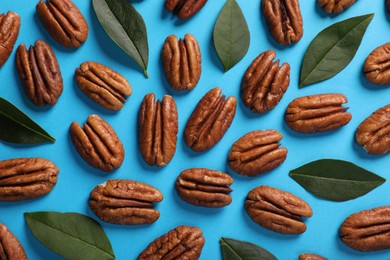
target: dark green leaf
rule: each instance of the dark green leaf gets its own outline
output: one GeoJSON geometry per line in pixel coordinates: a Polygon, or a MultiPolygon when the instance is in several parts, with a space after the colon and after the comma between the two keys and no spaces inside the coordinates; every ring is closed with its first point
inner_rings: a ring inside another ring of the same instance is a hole
{"type": "Polygon", "coordinates": [[[276,260],[277,258],[265,249],[258,246],[254,244],[243,241],[227,238],[221,238],[220,243],[222,254],[224,260],[276,260]]]}
{"type": "Polygon", "coordinates": [[[296,169],[290,171],[289,176],[299,183],[303,187],[310,192],[321,198],[339,202],[354,199],[364,195],[385,182],[385,179],[354,164],[346,161],[330,159],[322,159],[304,165],[296,169]]]}
{"type": "Polygon", "coordinates": [[[25,114],[15,106],[11,103],[4,99],[0,97],[0,139],[9,142],[21,144],[32,144],[50,142],[55,142],[56,140],[37,124],[25,114]]]}
{"type": "Polygon", "coordinates": [[[222,9],[215,24],[213,34],[214,45],[219,57],[223,64],[225,72],[232,68],[236,64],[244,57],[248,50],[250,42],[250,34],[247,23],[240,7],[235,0],[227,0],[222,9]]]}
{"type": "Polygon", "coordinates": [[[321,31],[312,41],[306,51],[301,68],[299,88],[301,87],[327,79],[332,77],[342,70],[348,65],[355,55],[359,47],[366,30],[369,24],[373,18],[374,14],[369,14],[348,19],[334,24],[321,31]]]}
{"type": "Polygon", "coordinates": [[[109,240],[99,223],[88,217],[77,213],[40,212],[34,212],[32,213],[24,213],[25,218],[29,228],[32,233],[41,243],[54,252],[68,259],[73,259],[77,260],[81,259],[85,260],[116,259],[109,240]]]}
{"type": "Polygon", "coordinates": [[[148,53],[149,53],[146,27],[143,18],[136,10],[128,0],[92,0],[93,7],[100,23],[106,32],[114,42],[132,58],[144,71],[146,77],[148,77],[147,71],[148,63],[148,53]]]}

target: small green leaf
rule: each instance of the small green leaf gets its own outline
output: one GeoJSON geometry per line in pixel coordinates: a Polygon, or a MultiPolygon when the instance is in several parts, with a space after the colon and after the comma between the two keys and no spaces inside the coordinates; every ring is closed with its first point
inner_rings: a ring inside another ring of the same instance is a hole
{"type": "Polygon", "coordinates": [[[41,243],[54,252],[70,260],[77,260],[81,259],[86,260],[103,260],[116,259],[109,240],[99,223],[89,217],[76,213],[42,212],[34,212],[32,213],[24,213],[25,218],[29,228],[32,233],[41,243]]]}
{"type": "Polygon", "coordinates": [[[382,184],[387,180],[354,164],[346,161],[330,159],[323,159],[321,160],[313,161],[298,168],[290,171],[289,176],[299,183],[304,188],[308,191],[321,198],[339,202],[354,199],[364,195],[382,184]]]}
{"type": "Polygon", "coordinates": [[[33,144],[49,142],[55,142],[56,140],[30,118],[15,106],[11,103],[4,99],[0,97],[0,139],[4,141],[21,144],[33,144]]]}
{"type": "Polygon", "coordinates": [[[254,244],[243,241],[227,238],[220,238],[220,244],[222,252],[223,260],[276,260],[277,258],[265,249],[258,246],[254,244]]]}
{"type": "Polygon", "coordinates": [[[148,57],[149,51],[146,27],[142,17],[136,10],[128,0],[93,0],[92,3],[96,14],[100,23],[106,32],[114,42],[134,60],[143,70],[146,77],[148,77],[147,69],[148,65],[148,57]]]}
{"type": "Polygon", "coordinates": [[[357,51],[367,28],[374,16],[373,14],[366,15],[355,17],[333,24],[322,31],[316,36],[310,44],[305,53],[301,69],[299,87],[301,87],[331,78],[346,67],[350,63],[357,51]]]}
{"type": "Polygon", "coordinates": [[[214,45],[219,57],[223,64],[225,72],[227,71],[240,61],[248,51],[250,43],[250,34],[248,26],[244,16],[240,7],[235,0],[227,0],[222,9],[215,24],[213,34],[214,45]]]}

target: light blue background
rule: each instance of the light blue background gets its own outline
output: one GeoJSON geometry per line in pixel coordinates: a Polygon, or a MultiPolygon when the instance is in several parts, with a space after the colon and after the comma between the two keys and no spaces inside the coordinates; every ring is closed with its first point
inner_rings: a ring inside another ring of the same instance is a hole
{"type": "Polygon", "coordinates": [[[251,36],[250,48],[244,59],[227,73],[222,73],[222,66],[216,55],[212,42],[212,29],[225,0],[211,0],[195,17],[183,23],[164,10],[162,0],[147,0],[134,2],[134,6],[144,17],[148,32],[150,49],[149,64],[149,79],[145,79],[142,72],[119,47],[110,40],[98,22],[93,10],[91,1],[79,0],[74,1],[87,19],[90,28],[88,40],[79,49],[73,50],[63,48],[50,37],[39,22],[35,12],[36,1],[16,0],[0,0],[0,13],[10,10],[19,13],[22,19],[21,31],[13,53],[7,62],[0,70],[0,95],[17,105],[57,139],[55,144],[29,146],[0,143],[0,160],[21,157],[42,157],[52,160],[60,169],[59,181],[51,193],[33,201],[14,203],[0,203],[0,218],[21,241],[30,259],[62,259],[39,243],[29,232],[23,216],[24,212],[45,211],[78,212],[96,218],[87,205],[89,193],[95,186],[109,179],[130,179],[144,182],[159,188],[164,195],[164,199],[157,207],[161,213],[160,219],[152,225],[136,226],[121,226],[100,222],[111,241],[117,259],[134,259],[149,243],[162,234],[179,225],[193,225],[202,229],[206,240],[200,259],[222,259],[218,241],[222,236],[253,242],[267,249],[280,259],[296,259],[302,252],[314,252],[332,259],[390,259],[390,251],[363,253],[351,250],[340,241],[337,234],[340,225],[346,217],[357,211],[390,204],[390,180],[364,197],[341,203],[325,201],[308,193],[288,176],[289,171],[313,160],[328,158],[348,160],[389,179],[389,156],[370,156],[354,143],[354,133],[358,125],[375,110],[390,102],[390,88],[376,86],[368,83],[362,74],[362,66],[367,55],[376,47],[390,41],[390,17],[386,14],[384,1],[358,1],[348,10],[337,16],[326,15],[317,5],[315,0],[300,1],[304,24],[304,36],[298,44],[285,48],[277,45],[269,35],[260,12],[260,0],[238,0],[249,25],[251,36]],[[307,46],[319,31],[332,24],[350,17],[375,12],[374,18],[353,61],[341,73],[329,80],[298,90],[298,79],[301,62],[307,46]],[[170,164],[163,168],[150,167],[144,163],[138,152],[137,135],[137,116],[139,107],[144,95],[152,91],[161,99],[165,94],[174,95],[179,113],[179,130],[176,154],[170,164]],[[16,47],[21,43],[32,44],[38,39],[44,39],[52,45],[59,61],[64,81],[64,91],[57,104],[51,108],[38,108],[31,104],[24,94],[17,74],[14,60],[16,47]],[[267,185],[291,192],[307,201],[311,206],[314,213],[312,218],[305,220],[307,231],[301,235],[283,235],[271,232],[255,224],[244,211],[243,202],[249,190],[260,185],[267,185]],[[284,97],[276,108],[264,115],[253,115],[243,104],[239,94],[241,79],[246,69],[257,55],[268,49],[275,49],[281,62],[288,62],[291,66],[291,83],[284,97]],[[217,86],[222,87],[224,95],[234,95],[238,100],[237,113],[231,127],[221,141],[212,150],[196,154],[186,147],[183,141],[183,128],[198,100],[210,89],[217,86]],[[306,135],[297,134],[288,129],[283,121],[283,114],[289,102],[300,96],[333,92],[344,93],[349,99],[348,105],[353,117],[348,125],[336,131],[322,134],[306,135]],[[69,124],[74,121],[82,123],[93,113],[99,114],[113,126],[124,145],[126,154],[122,167],[109,175],[92,168],[78,156],[68,135],[69,124]],[[247,132],[259,129],[276,129],[284,135],[281,145],[289,150],[287,159],[281,166],[269,173],[253,178],[245,178],[228,170],[226,160],[231,144],[247,132]],[[176,93],[171,90],[162,71],[160,56],[161,47],[166,37],[172,33],[182,38],[187,33],[191,33],[199,40],[203,61],[203,73],[198,86],[188,94],[176,93]],[[231,173],[234,180],[231,206],[220,209],[198,208],[181,201],[174,190],[175,179],[181,171],[191,167],[205,167],[231,173]],[[105,110],[88,99],[78,88],[74,79],[74,70],[83,62],[92,60],[108,65],[125,76],[132,85],[133,93],[122,110],[116,113],[105,110]]]}

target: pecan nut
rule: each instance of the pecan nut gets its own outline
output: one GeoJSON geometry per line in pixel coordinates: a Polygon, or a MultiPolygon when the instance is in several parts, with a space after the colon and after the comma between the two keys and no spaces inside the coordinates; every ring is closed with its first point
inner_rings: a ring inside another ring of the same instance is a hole
{"type": "Polygon", "coordinates": [[[107,109],[114,110],[118,110],[122,109],[127,97],[131,95],[132,91],[131,87],[127,80],[122,75],[108,67],[96,62],[89,61],[81,64],[76,70],[75,75],[77,83],[80,88],[87,96],[100,105],[107,109]]]}
{"type": "Polygon", "coordinates": [[[366,59],[364,65],[363,69],[366,79],[370,82],[376,84],[383,85],[390,84],[390,42],[385,44],[378,47],[372,51],[366,59]]]}
{"type": "Polygon", "coordinates": [[[166,77],[169,83],[174,90],[192,90],[197,85],[201,75],[201,55],[199,45],[194,36],[190,34],[186,34],[183,41],[181,38],[180,40],[174,35],[168,36],[164,44],[161,55],[164,67],[166,77]]]}
{"type": "Polygon", "coordinates": [[[0,161],[0,201],[19,201],[30,200],[45,195],[51,191],[57,182],[59,170],[51,161],[41,158],[17,158],[8,160],[0,161]]]}
{"type": "Polygon", "coordinates": [[[21,23],[20,17],[17,13],[11,12],[4,14],[0,14],[0,67],[4,65],[11,53],[18,36],[21,23]]]}
{"type": "Polygon", "coordinates": [[[102,220],[109,223],[127,225],[152,224],[159,218],[160,214],[158,210],[154,209],[153,203],[160,202],[162,201],[163,197],[162,193],[157,189],[149,185],[143,183],[130,180],[109,180],[104,183],[95,187],[90,194],[89,205],[94,214],[102,220]]]}
{"type": "Polygon", "coordinates": [[[312,209],[306,202],[292,194],[278,189],[266,186],[260,186],[255,188],[248,193],[245,203],[245,207],[247,212],[254,222],[272,231],[284,234],[300,234],[306,232],[306,226],[302,221],[302,217],[312,217],[312,209]]]}
{"type": "Polygon", "coordinates": [[[150,93],[145,96],[141,105],[138,118],[138,138],[141,154],[144,160],[150,165],[164,166],[170,162],[175,153],[177,140],[178,126],[178,114],[175,101],[172,96],[164,95],[162,102],[159,99],[156,103],[154,94],[150,93]]]}
{"type": "Polygon", "coordinates": [[[270,33],[275,40],[280,44],[285,45],[289,45],[293,43],[297,43],[301,39],[303,35],[303,22],[299,4],[298,0],[262,0],[262,6],[263,14],[267,22],[270,33]]]}
{"type": "Polygon", "coordinates": [[[304,253],[299,255],[299,260],[327,260],[327,258],[321,256],[316,254],[310,254],[304,253]]]}
{"type": "Polygon", "coordinates": [[[169,11],[175,13],[179,18],[183,20],[188,19],[200,11],[201,8],[206,4],[207,0],[166,0],[165,3],[165,8],[169,11]]]}
{"type": "Polygon", "coordinates": [[[85,42],[88,36],[88,25],[83,15],[74,3],[70,0],[48,0],[45,2],[40,0],[36,7],[37,15],[48,32],[54,39],[64,47],[73,48],[77,48],[81,46],[81,44],[85,42]]]}
{"type": "Polygon", "coordinates": [[[306,96],[297,98],[290,103],[286,111],[285,120],[288,126],[293,130],[300,133],[314,133],[335,130],[349,123],[352,117],[350,113],[345,111],[349,108],[341,106],[342,104],[347,103],[347,98],[342,94],[317,94],[319,95],[306,96]]]}
{"type": "Polygon", "coordinates": [[[374,251],[386,249],[390,249],[390,240],[388,239],[390,235],[390,229],[389,225],[390,219],[390,206],[385,206],[368,210],[360,211],[349,216],[342,224],[339,230],[339,234],[343,242],[348,246],[356,250],[363,251],[374,251]]]}
{"type": "Polygon", "coordinates": [[[176,259],[197,260],[200,256],[203,247],[205,242],[202,232],[199,228],[195,227],[187,226],[179,226],[170,231],[151,242],[145,250],[138,256],[137,260],[150,260],[165,259],[167,260],[172,259],[176,259]]]}
{"type": "Polygon", "coordinates": [[[182,171],[176,181],[175,187],[181,199],[193,205],[206,207],[217,208],[226,206],[230,204],[232,200],[231,196],[229,194],[232,190],[229,186],[233,183],[233,179],[228,174],[218,171],[202,168],[193,168],[182,171]]]}
{"type": "Polygon", "coordinates": [[[14,235],[4,224],[0,224],[0,259],[5,260],[26,260],[28,259],[23,247],[22,246],[19,241],[14,235]]]}
{"type": "Polygon", "coordinates": [[[317,0],[317,2],[323,9],[326,13],[332,13],[337,14],[342,12],[353,4],[354,4],[356,0],[317,0]]]}
{"type": "Polygon", "coordinates": [[[279,60],[275,61],[276,53],[270,49],[260,54],[252,63],[245,72],[241,86],[241,97],[245,105],[250,108],[253,112],[260,113],[264,113],[274,108],[282,98],[288,87],[290,82],[290,67],[288,63],[284,63],[279,67],[279,60]]]}
{"type": "Polygon", "coordinates": [[[279,142],[283,137],[277,130],[259,130],[257,131],[253,131],[246,134],[236,141],[232,146],[228,157],[228,161],[230,168],[241,175],[250,176],[256,176],[267,171],[269,171],[279,166],[285,161],[287,154],[287,148],[279,148],[280,144],[279,142]]]}
{"type": "Polygon", "coordinates": [[[73,142],[78,152],[83,159],[93,167],[103,171],[110,172],[118,168],[122,165],[124,158],[124,149],[122,144],[113,128],[105,121],[97,115],[90,115],[87,121],[84,125],[84,130],[77,122],[73,122],[70,127],[70,134],[73,142]]]}
{"type": "Polygon", "coordinates": [[[231,96],[226,99],[224,95],[221,96],[222,90],[219,88],[215,88],[208,91],[199,102],[190,117],[186,125],[184,132],[185,143],[193,150],[198,152],[205,151],[211,148],[220,141],[230,126],[234,118],[236,111],[236,101],[235,97],[231,96]]]}
{"type": "Polygon", "coordinates": [[[38,106],[52,105],[56,104],[63,91],[63,81],[59,65],[54,52],[48,44],[42,40],[39,40],[35,42],[34,46],[30,46],[29,51],[24,44],[19,45],[16,54],[16,63],[18,72],[26,94],[32,103],[38,106]]]}
{"type": "Polygon", "coordinates": [[[361,146],[370,154],[385,154],[390,152],[390,104],[377,110],[373,113],[360,124],[356,132],[355,137],[357,143],[361,146]]]}

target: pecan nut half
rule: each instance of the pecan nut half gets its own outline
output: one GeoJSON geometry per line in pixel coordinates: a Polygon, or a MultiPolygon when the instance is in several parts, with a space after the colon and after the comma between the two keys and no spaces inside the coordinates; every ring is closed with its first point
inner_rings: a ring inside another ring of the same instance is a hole
{"type": "Polygon", "coordinates": [[[280,44],[285,45],[289,45],[293,43],[297,43],[301,39],[303,35],[303,22],[299,4],[298,0],[262,0],[262,6],[263,14],[267,22],[270,33],[275,40],[280,44]]]}
{"type": "Polygon", "coordinates": [[[180,40],[174,35],[168,36],[164,43],[161,55],[167,80],[173,89],[178,91],[183,90],[192,90],[197,85],[201,75],[201,54],[198,42],[194,36],[190,34],[186,34],[183,41],[181,38],[180,40]]]}
{"type": "Polygon", "coordinates": [[[200,11],[201,8],[206,4],[207,0],[166,0],[165,3],[165,7],[168,11],[172,12],[178,16],[179,18],[183,20],[188,19],[200,11]]]}
{"type": "Polygon", "coordinates": [[[317,2],[323,9],[326,13],[332,13],[337,14],[342,12],[353,4],[354,4],[356,0],[317,0],[317,2]]]}
{"type": "Polygon", "coordinates": [[[30,200],[45,195],[51,191],[57,182],[59,170],[51,161],[41,158],[17,158],[8,160],[0,161],[0,201],[19,201],[30,200]]]}
{"type": "Polygon", "coordinates": [[[109,180],[104,183],[95,187],[90,194],[89,205],[94,214],[102,220],[109,223],[127,225],[152,224],[159,218],[160,214],[158,210],[154,209],[153,203],[160,202],[162,201],[163,197],[162,193],[157,189],[149,185],[143,183],[130,180],[109,180]]]}
{"type": "Polygon", "coordinates": [[[360,124],[356,132],[355,137],[357,143],[361,146],[370,154],[385,154],[390,152],[390,104],[377,110],[373,113],[360,124]]]}
{"type": "Polygon", "coordinates": [[[114,110],[118,110],[122,109],[127,97],[131,96],[132,90],[130,84],[122,75],[108,67],[96,62],[90,61],[81,64],[76,70],[75,75],[77,83],[81,90],[91,99],[106,109],[114,110]]]}
{"type": "Polygon", "coordinates": [[[5,225],[0,223],[0,259],[5,260],[26,260],[28,259],[23,247],[22,246],[19,241],[14,235],[5,225]]]}
{"type": "Polygon", "coordinates": [[[279,60],[275,61],[276,53],[270,49],[260,54],[247,69],[244,75],[241,86],[241,97],[245,105],[250,108],[253,112],[260,113],[264,113],[274,108],[282,98],[288,87],[290,82],[290,67],[288,63],[284,63],[279,67],[279,60]]]}
{"type": "Polygon", "coordinates": [[[339,234],[343,242],[348,246],[356,250],[363,251],[374,251],[386,249],[390,249],[390,242],[389,238],[390,234],[390,206],[386,206],[358,212],[351,215],[343,222],[339,230],[339,234]]]}
{"type": "Polygon", "coordinates": [[[187,226],[179,226],[170,231],[151,242],[145,250],[138,256],[137,260],[151,260],[164,259],[168,260],[172,259],[176,259],[197,260],[200,256],[203,247],[205,242],[202,232],[199,228],[195,227],[187,226]]]}
{"type": "Polygon", "coordinates": [[[299,255],[299,260],[327,260],[327,258],[320,256],[321,255],[311,254],[304,253],[299,255]]]}
{"type": "Polygon", "coordinates": [[[375,48],[368,56],[365,61],[363,69],[366,79],[370,82],[376,84],[383,85],[390,84],[390,42],[375,48]]]}
{"type": "Polygon", "coordinates": [[[35,42],[34,46],[30,46],[29,51],[24,44],[19,45],[16,54],[16,63],[19,74],[27,96],[35,105],[39,106],[52,105],[56,104],[63,91],[63,81],[59,65],[55,55],[51,47],[43,40],[39,40],[35,42]]]}
{"type": "Polygon", "coordinates": [[[0,67],[4,65],[11,53],[18,36],[21,23],[20,16],[16,13],[10,11],[5,14],[0,14],[0,67]]]}
{"type": "Polygon", "coordinates": [[[312,209],[306,202],[292,194],[278,189],[266,186],[260,186],[255,188],[248,193],[245,203],[245,207],[247,212],[254,222],[272,231],[284,234],[300,234],[306,232],[306,226],[302,221],[302,217],[312,217],[312,209]]]}
{"type": "Polygon", "coordinates": [[[81,46],[81,44],[85,42],[88,36],[88,25],[83,15],[74,3],[70,0],[48,0],[45,2],[40,0],[36,7],[37,15],[48,32],[54,39],[64,47],[73,48],[77,48],[81,46]]]}
{"type": "Polygon", "coordinates": [[[154,94],[150,93],[145,96],[141,105],[138,118],[138,138],[141,155],[145,161],[150,165],[164,166],[170,162],[174,155],[176,150],[178,127],[178,114],[175,101],[172,96],[164,95],[162,102],[159,99],[156,103],[154,94]]]}
{"type": "Polygon", "coordinates": [[[235,97],[231,96],[226,99],[224,95],[221,96],[222,90],[219,88],[215,88],[208,91],[199,102],[190,117],[186,125],[184,132],[185,143],[193,150],[199,152],[205,151],[211,148],[220,141],[230,126],[234,118],[236,111],[236,101],[235,97]]]}
{"type": "Polygon", "coordinates": [[[193,168],[182,171],[176,181],[175,187],[181,199],[193,205],[206,207],[217,208],[226,206],[230,204],[232,200],[231,196],[229,195],[232,190],[229,186],[233,183],[233,179],[228,174],[218,171],[202,168],[193,168]]]}
{"type": "Polygon", "coordinates": [[[113,128],[105,121],[97,115],[90,115],[86,123],[84,123],[84,130],[77,122],[73,122],[70,127],[70,134],[73,142],[78,152],[83,159],[93,167],[106,172],[110,172],[118,168],[122,165],[124,158],[124,149],[122,144],[113,128]]]}
{"type": "Polygon", "coordinates": [[[279,166],[285,161],[287,154],[287,148],[279,148],[280,144],[279,142],[283,137],[277,130],[259,130],[257,131],[253,131],[246,134],[236,141],[232,146],[228,158],[229,167],[241,175],[250,176],[256,176],[267,171],[269,171],[279,166]]]}
{"type": "Polygon", "coordinates": [[[341,106],[342,104],[347,103],[347,98],[342,94],[317,94],[319,95],[306,96],[297,98],[290,103],[286,111],[285,120],[288,126],[293,130],[300,133],[314,133],[335,130],[349,123],[352,117],[350,113],[345,111],[349,108],[341,106]]]}

